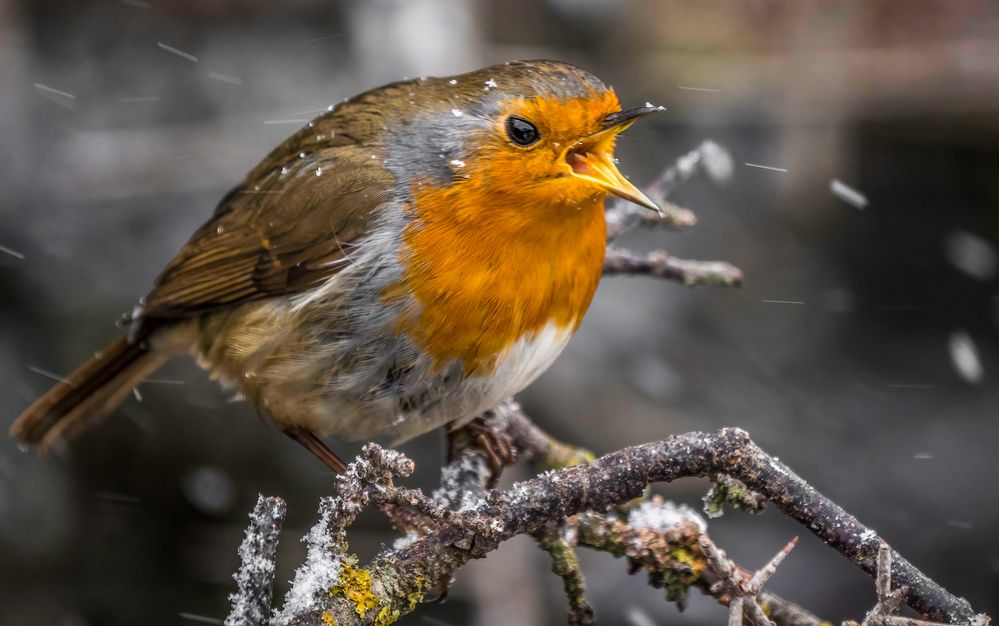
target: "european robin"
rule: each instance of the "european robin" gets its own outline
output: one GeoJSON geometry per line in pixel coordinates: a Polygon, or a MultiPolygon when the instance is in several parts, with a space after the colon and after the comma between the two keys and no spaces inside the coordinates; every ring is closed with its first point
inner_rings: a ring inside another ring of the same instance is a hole
{"type": "Polygon", "coordinates": [[[614,91],[585,70],[555,61],[518,61],[448,78],[422,78],[394,83],[361,94],[330,109],[277,147],[220,201],[212,217],[198,229],[128,317],[129,334],[104,349],[26,409],[13,424],[11,434],[46,450],[110,413],[136,385],[176,353],[192,353],[200,365],[250,400],[260,413],[338,472],[344,465],[321,441],[320,434],[360,440],[384,434],[398,442],[444,425],[460,426],[527,386],[553,362],[580,323],[600,279],[605,248],[604,201],[610,193],[657,211],[657,206],[618,171],[613,154],[616,136],[655,106],[622,110],[614,91]]]}

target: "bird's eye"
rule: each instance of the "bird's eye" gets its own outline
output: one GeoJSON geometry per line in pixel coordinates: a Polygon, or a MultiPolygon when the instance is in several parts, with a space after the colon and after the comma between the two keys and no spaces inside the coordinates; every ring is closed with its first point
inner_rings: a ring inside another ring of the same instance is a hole
{"type": "Polygon", "coordinates": [[[526,147],[536,142],[540,138],[540,134],[537,128],[530,122],[518,117],[512,116],[507,119],[506,125],[506,129],[508,136],[512,142],[519,146],[526,147]]]}

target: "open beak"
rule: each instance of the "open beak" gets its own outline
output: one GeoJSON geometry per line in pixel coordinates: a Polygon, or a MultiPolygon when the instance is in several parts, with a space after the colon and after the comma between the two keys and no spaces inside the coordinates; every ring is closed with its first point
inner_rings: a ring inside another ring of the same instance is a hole
{"type": "Polygon", "coordinates": [[[615,137],[625,130],[640,118],[650,113],[662,110],[662,107],[644,106],[614,113],[604,117],[604,128],[588,136],[567,150],[565,158],[574,176],[595,184],[612,194],[654,211],[663,216],[663,210],[622,175],[614,162],[613,150],[615,137]]]}

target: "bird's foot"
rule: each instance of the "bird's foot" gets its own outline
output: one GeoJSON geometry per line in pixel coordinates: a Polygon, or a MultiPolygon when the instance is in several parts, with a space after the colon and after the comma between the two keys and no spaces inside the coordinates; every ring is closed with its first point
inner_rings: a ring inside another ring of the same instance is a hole
{"type": "Polygon", "coordinates": [[[504,468],[515,463],[518,456],[513,440],[507,432],[501,428],[493,421],[483,417],[478,417],[450,434],[450,450],[452,458],[459,451],[469,445],[473,445],[481,451],[485,456],[491,471],[488,487],[493,488],[498,481],[504,468]]]}

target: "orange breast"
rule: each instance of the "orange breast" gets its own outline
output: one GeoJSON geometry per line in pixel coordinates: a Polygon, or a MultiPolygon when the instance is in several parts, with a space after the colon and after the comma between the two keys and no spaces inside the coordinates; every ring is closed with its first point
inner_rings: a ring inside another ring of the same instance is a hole
{"type": "Polygon", "coordinates": [[[521,337],[537,333],[548,325],[575,330],[588,307],[600,279],[605,246],[604,195],[598,194],[572,206],[541,201],[528,207],[477,183],[474,178],[450,187],[414,186],[414,219],[405,232],[400,261],[405,269],[402,281],[385,292],[389,299],[411,294],[417,303],[400,316],[397,329],[408,334],[439,368],[454,359],[462,359],[466,375],[487,375],[495,368],[498,355],[521,337]]]}

